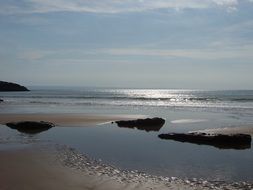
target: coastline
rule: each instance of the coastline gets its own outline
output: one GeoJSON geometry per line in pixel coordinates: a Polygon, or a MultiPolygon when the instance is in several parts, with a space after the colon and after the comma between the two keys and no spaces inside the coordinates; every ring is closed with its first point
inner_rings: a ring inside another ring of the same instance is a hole
{"type": "MultiPolygon", "coordinates": [[[[22,189],[26,190],[41,189],[58,189],[67,190],[72,189],[77,190],[100,189],[99,180],[94,178],[90,176],[86,173],[71,169],[67,167],[63,167],[58,161],[55,161],[56,155],[42,150],[36,150],[29,148],[28,149],[1,151],[0,155],[0,162],[5,164],[0,164],[0,180],[1,178],[0,189],[3,190],[7,190],[22,189]],[[98,184],[97,188],[93,187],[98,184]]],[[[108,183],[108,189],[113,187],[115,184],[111,187],[108,183]]]]}
{"type": "Polygon", "coordinates": [[[118,120],[127,120],[141,118],[145,117],[142,115],[131,115],[123,114],[125,115],[115,114],[110,114],[112,115],[106,114],[100,114],[102,115],[96,114],[65,114],[57,113],[59,114],[53,113],[55,114],[0,114],[0,124],[4,124],[9,122],[28,121],[44,121],[54,123],[57,127],[72,126],[79,126],[96,125],[111,122],[118,120]]]}
{"type": "MultiPolygon", "coordinates": [[[[87,190],[92,189],[96,190],[109,189],[113,190],[120,189],[130,190],[159,189],[185,189],[189,190],[200,189],[206,190],[211,189],[253,189],[253,183],[243,182],[208,181],[203,179],[192,178],[194,179],[160,176],[156,176],[134,170],[135,171],[128,171],[103,163],[103,161],[91,159],[88,155],[84,155],[71,147],[65,145],[53,144],[34,143],[29,143],[24,146],[14,146],[11,148],[0,149],[0,177],[1,181],[0,190],[7,190],[22,189],[26,190],[41,189],[59,189],[66,190],[70,189],[77,190],[87,190]]],[[[122,119],[131,119],[145,117],[142,115],[115,115],[75,114],[0,114],[0,124],[11,121],[29,120],[33,120],[37,121],[44,120],[55,123],[59,127],[84,126],[93,126],[122,119]]]]}
{"type": "Polygon", "coordinates": [[[124,171],[109,165],[107,165],[100,161],[93,160],[86,156],[81,154],[74,149],[69,147],[60,145],[48,146],[38,146],[35,145],[19,149],[0,150],[0,177],[1,181],[0,186],[0,190],[7,190],[22,189],[26,190],[41,189],[59,189],[66,190],[70,189],[75,190],[88,190],[92,189],[96,190],[109,189],[115,190],[120,189],[130,190],[159,189],[183,189],[191,190],[200,189],[206,190],[209,189],[252,189],[253,185],[245,182],[239,182],[229,183],[220,181],[212,182],[201,179],[181,179],[174,177],[153,176],[137,171],[124,171]]]}
{"type": "Polygon", "coordinates": [[[239,134],[237,133],[246,134],[251,134],[249,135],[253,136],[253,129],[252,125],[243,125],[241,126],[227,127],[211,129],[207,129],[194,131],[189,131],[191,132],[206,133],[215,134],[219,133],[217,134],[239,134]]]}
{"type": "Polygon", "coordinates": [[[58,189],[67,190],[71,189],[76,190],[87,190],[92,189],[96,190],[105,189],[137,189],[141,190],[148,189],[168,189],[165,185],[161,183],[152,184],[152,182],[140,183],[134,181],[130,182],[129,181],[123,182],[120,177],[120,171],[110,166],[98,164],[98,162],[94,162],[85,157],[78,155],[72,148],[60,147],[59,146],[55,149],[51,149],[39,147],[32,147],[15,150],[8,150],[0,151],[0,162],[5,164],[0,164],[0,177],[1,181],[0,188],[1,190],[24,189],[28,190],[39,189],[58,189]],[[79,165],[76,165],[77,158],[79,165]],[[80,163],[84,164],[82,168],[80,163]]]}
{"type": "MultiPolygon", "coordinates": [[[[0,149],[0,179],[6,183],[1,183],[0,189],[6,190],[19,189],[51,189],[71,189],[75,190],[84,189],[136,189],[202,189],[252,189],[253,185],[251,181],[247,182],[241,181],[209,181],[205,178],[179,178],[175,177],[155,176],[135,170],[133,171],[126,171],[104,163],[102,161],[89,159],[90,154],[84,156],[82,153],[86,154],[86,152],[79,152],[71,147],[67,147],[64,145],[57,145],[56,149],[52,148],[52,144],[41,149],[39,139],[27,137],[25,141],[25,148],[21,147],[15,148],[17,142],[13,142],[14,148],[8,148],[0,149]]],[[[0,126],[8,122],[23,121],[27,120],[38,121],[42,120],[55,123],[59,130],[64,130],[68,127],[76,127],[79,129],[88,129],[85,127],[90,127],[94,130],[94,126],[112,122],[116,120],[126,120],[147,117],[147,115],[111,114],[57,113],[52,113],[20,114],[19,112],[14,114],[4,113],[0,113],[0,126]]],[[[227,134],[232,132],[237,133],[241,131],[252,132],[252,127],[246,125],[242,127],[209,129],[203,130],[203,132],[217,132],[227,134]]],[[[5,145],[9,145],[10,139],[6,137],[5,145]]],[[[205,120],[196,120],[200,122],[205,120]]]]}

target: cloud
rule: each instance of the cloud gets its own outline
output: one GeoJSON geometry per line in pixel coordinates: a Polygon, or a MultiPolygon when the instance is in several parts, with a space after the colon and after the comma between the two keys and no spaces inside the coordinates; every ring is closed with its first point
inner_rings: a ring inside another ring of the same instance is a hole
{"type": "Polygon", "coordinates": [[[87,50],[83,49],[69,49],[47,50],[24,50],[22,53],[18,54],[18,58],[21,59],[32,62],[37,61],[66,64],[69,63],[113,63],[129,63],[134,60],[143,61],[143,62],[147,61],[151,57],[155,57],[163,59],[171,58],[182,59],[188,59],[208,61],[209,60],[220,60],[224,59],[233,60],[253,60],[253,44],[246,45],[242,45],[238,46],[233,45],[225,47],[224,46],[223,42],[220,43],[216,43],[208,48],[200,49],[166,49],[130,48],[118,48],[96,49],[87,50]],[[139,58],[135,59],[136,55],[139,58]],[[130,59],[128,58],[133,57],[130,59]]]}
{"type": "Polygon", "coordinates": [[[56,53],[52,51],[40,50],[27,50],[23,51],[19,53],[18,52],[17,58],[20,59],[28,61],[34,61],[44,59],[48,56],[53,54],[56,53]]]}
{"type": "Polygon", "coordinates": [[[22,49],[24,50],[20,50],[19,53],[16,54],[17,59],[21,59],[27,61],[31,61],[50,60],[60,60],[58,59],[65,60],[69,60],[75,62],[77,62],[77,60],[82,61],[88,56],[91,55],[96,55],[97,51],[98,50],[89,49],[91,50],[77,49],[22,49]]]}
{"type": "Polygon", "coordinates": [[[231,48],[211,49],[213,48],[205,49],[146,49],[142,48],[138,49],[131,48],[111,49],[100,50],[104,53],[116,56],[146,56],[144,57],[153,56],[163,57],[180,58],[200,59],[207,60],[232,59],[240,58],[247,59],[253,59],[253,55],[252,54],[253,50],[253,46],[251,45],[246,45],[248,46],[243,46],[236,48],[231,48]]]}
{"type": "MultiPolygon", "coordinates": [[[[133,12],[138,12],[151,10],[162,9],[197,9],[214,8],[221,7],[229,11],[235,10],[239,3],[239,0],[20,0],[18,1],[12,0],[8,1],[0,1],[0,13],[4,14],[31,13],[36,13],[59,12],[63,11],[68,12],[79,12],[102,13],[110,13],[133,12]]],[[[252,2],[252,0],[247,0],[248,2],[252,2]]]]}

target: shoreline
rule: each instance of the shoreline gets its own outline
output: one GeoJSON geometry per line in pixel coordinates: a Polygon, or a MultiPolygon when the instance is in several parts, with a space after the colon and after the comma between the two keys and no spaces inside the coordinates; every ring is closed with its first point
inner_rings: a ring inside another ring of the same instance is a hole
{"type": "MultiPolygon", "coordinates": [[[[193,179],[150,175],[136,170],[130,171],[121,169],[104,163],[100,160],[91,159],[91,158],[66,145],[59,145],[46,142],[41,143],[37,143],[37,139],[31,139],[29,138],[24,141],[25,146],[17,146],[21,143],[15,141],[12,148],[7,148],[11,139],[6,138],[6,144],[2,144],[4,148],[0,148],[0,182],[0,190],[11,190],[22,189],[26,190],[41,189],[59,189],[66,190],[70,189],[77,190],[86,190],[92,189],[96,190],[105,189],[111,190],[122,189],[128,190],[161,189],[183,189],[187,190],[200,189],[206,190],[209,189],[249,189],[253,189],[253,183],[241,181],[210,181],[200,178],[191,178],[193,179]]],[[[97,125],[123,119],[134,119],[144,117],[143,115],[119,115],[115,114],[109,115],[103,114],[62,114],[0,114],[0,125],[8,121],[32,120],[39,121],[44,120],[55,123],[59,127],[83,126],[82,127],[97,125]]]]}
{"type": "Polygon", "coordinates": [[[70,189],[75,190],[87,190],[92,189],[96,190],[109,189],[141,190],[148,189],[183,189],[188,190],[201,189],[205,190],[210,189],[253,189],[253,184],[242,182],[207,181],[203,179],[181,179],[174,177],[153,176],[142,172],[121,170],[113,166],[105,164],[100,160],[99,161],[91,159],[87,156],[80,153],[74,149],[64,145],[58,145],[50,146],[46,145],[42,146],[32,145],[28,147],[16,149],[0,150],[0,163],[5,163],[0,165],[0,177],[1,181],[0,186],[0,190],[5,190],[24,189],[28,190],[39,189],[59,189],[66,190],[70,189]]]}
{"type": "Polygon", "coordinates": [[[26,121],[44,121],[53,123],[58,126],[56,127],[75,126],[97,125],[101,124],[111,122],[118,120],[128,120],[133,119],[142,118],[145,116],[143,115],[138,115],[116,114],[82,114],[78,113],[78,114],[73,113],[69,114],[61,113],[54,113],[52,114],[0,114],[0,124],[5,125],[5,123],[11,122],[26,121]]]}
{"type": "Polygon", "coordinates": [[[238,126],[226,127],[221,128],[207,129],[193,131],[189,131],[191,132],[204,133],[215,134],[219,133],[217,134],[223,134],[227,135],[232,134],[237,134],[239,133],[244,134],[248,134],[252,136],[253,136],[253,125],[243,125],[239,127],[238,126]]]}

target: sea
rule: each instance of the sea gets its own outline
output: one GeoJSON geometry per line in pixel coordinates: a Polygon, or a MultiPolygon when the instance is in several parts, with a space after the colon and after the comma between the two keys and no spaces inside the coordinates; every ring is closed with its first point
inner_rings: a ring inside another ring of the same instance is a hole
{"type": "Polygon", "coordinates": [[[140,115],[146,117],[160,117],[166,120],[165,125],[158,131],[153,131],[120,127],[113,123],[105,123],[97,126],[92,125],[84,127],[56,127],[36,135],[24,135],[1,124],[0,135],[0,148],[13,143],[17,139],[22,139],[26,142],[37,143],[48,142],[67,145],[92,158],[124,170],[136,170],[154,175],[184,178],[197,178],[222,181],[253,181],[253,157],[252,144],[244,148],[224,147],[160,139],[158,135],[164,133],[185,133],[195,131],[208,131],[217,130],[221,132],[230,130],[241,133],[253,135],[253,90],[219,90],[213,91],[201,90],[167,89],[134,89],[67,87],[30,87],[30,92],[0,92],[0,98],[4,100],[0,105],[0,114],[36,113],[37,114],[60,113],[106,115],[140,115]]]}

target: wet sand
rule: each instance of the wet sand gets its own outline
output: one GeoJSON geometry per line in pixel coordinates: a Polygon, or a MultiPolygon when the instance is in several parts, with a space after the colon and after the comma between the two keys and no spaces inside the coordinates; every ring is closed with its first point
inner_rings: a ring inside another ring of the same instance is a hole
{"type": "Polygon", "coordinates": [[[32,150],[17,150],[13,151],[9,150],[0,152],[0,189],[3,190],[45,190],[56,190],[54,189],[69,190],[71,189],[76,190],[101,189],[105,188],[108,189],[114,189],[118,187],[117,183],[112,185],[112,184],[104,179],[101,180],[90,176],[86,173],[75,170],[65,167],[61,166],[58,162],[54,161],[54,156],[48,154],[44,152],[32,150]]]}
{"type": "Polygon", "coordinates": [[[108,122],[110,122],[118,120],[126,120],[139,118],[143,118],[145,116],[141,115],[102,115],[82,114],[0,114],[0,124],[4,124],[8,122],[29,121],[44,121],[51,122],[57,125],[58,126],[82,126],[89,125],[94,124],[92,125],[100,124],[108,122]]]}
{"type": "MultiPolygon", "coordinates": [[[[123,182],[118,178],[116,178],[118,170],[113,170],[108,166],[100,166],[85,159],[79,158],[78,163],[82,161],[93,168],[85,167],[81,169],[70,167],[71,165],[75,165],[74,160],[66,160],[64,157],[59,158],[59,155],[63,156],[63,154],[54,152],[56,151],[46,151],[39,148],[37,150],[29,148],[27,149],[0,151],[0,190],[17,190],[15,189],[23,190],[45,190],[43,189],[52,190],[58,189],[65,190],[105,190],[136,189],[140,190],[149,189],[168,189],[168,186],[162,183],[144,182],[146,183],[133,182],[123,182]],[[95,168],[100,168],[101,173],[97,172],[95,168]],[[112,170],[108,170],[109,167],[112,170]]],[[[77,155],[72,154],[71,151],[66,154],[69,154],[76,159],[77,155]]],[[[184,187],[182,183],[180,187],[184,187]]],[[[70,158],[70,155],[67,157],[70,158]]]]}
{"type": "Polygon", "coordinates": [[[73,149],[66,146],[50,146],[50,150],[47,145],[43,147],[31,146],[19,149],[0,150],[0,190],[35,190],[45,190],[43,189],[52,190],[58,189],[65,190],[137,190],[163,190],[167,189],[174,190],[194,190],[201,189],[205,190],[210,189],[251,189],[253,185],[243,182],[237,183],[209,182],[202,179],[184,179],[184,180],[173,177],[152,176],[147,174],[136,171],[123,171],[115,167],[104,164],[100,161],[92,160],[73,149]]]}
{"type": "MultiPolygon", "coordinates": [[[[66,190],[116,190],[127,190],[162,189],[185,189],[189,190],[196,189],[252,189],[253,185],[245,182],[237,182],[229,183],[220,181],[214,182],[207,181],[204,179],[181,179],[173,177],[154,176],[136,171],[126,171],[104,164],[100,161],[92,160],[69,147],[49,144],[42,147],[31,145],[25,148],[9,148],[0,150],[0,190],[14,190],[18,189],[23,190],[53,190],[57,189],[66,190]]],[[[12,121],[19,121],[28,120],[39,121],[43,120],[52,122],[59,126],[84,126],[92,124],[98,124],[117,120],[139,118],[144,116],[130,115],[99,115],[77,114],[0,114],[0,125],[12,121]]]]}
{"type": "Polygon", "coordinates": [[[208,133],[211,134],[239,134],[237,133],[244,134],[248,134],[252,136],[253,136],[253,126],[242,126],[238,127],[228,127],[220,128],[208,129],[193,131],[189,131],[192,132],[208,133]]]}

